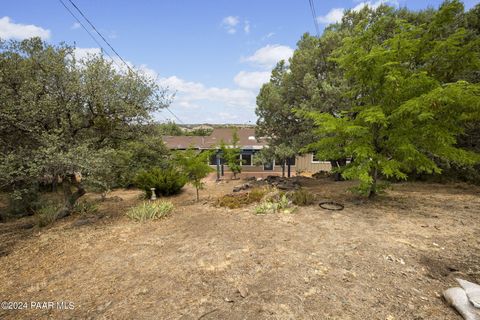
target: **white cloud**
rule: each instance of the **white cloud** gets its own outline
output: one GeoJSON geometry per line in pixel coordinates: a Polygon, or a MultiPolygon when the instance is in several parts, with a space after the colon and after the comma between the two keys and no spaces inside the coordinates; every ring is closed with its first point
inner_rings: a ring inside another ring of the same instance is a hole
{"type": "Polygon", "coordinates": [[[322,24],[329,24],[341,22],[343,16],[344,10],[344,8],[332,8],[325,16],[321,16],[317,17],[317,21],[322,24]]]}
{"type": "Polygon", "coordinates": [[[255,105],[255,98],[256,96],[254,92],[248,90],[212,87],[208,87],[201,83],[187,81],[172,75],[171,77],[159,79],[159,84],[172,90],[176,90],[178,94],[176,98],[177,102],[190,103],[197,103],[202,100],[220,102],[225,106],[232,107],[238,107],[253,108],[255,105]]]}
{"type": "Polygon", "coordinates": [[[230,121],[238,119],[240,117],[237,115],[226,112],[219,112],[218,114],[220,118],[221,119],[226,122],[230,122],[230,121]]]}
{"type": "Polygon", "coordinates": [[[355,11],[359,11],[365,7],[367,6],[373,9],[375,9],[379,7],[380,5],[385,4],[390,4],[396,6],[398,6],[398,1],[396,0],[379,0],[374,2],[370,1],[360,2],[351,10],[355,11]]]}
{"type": "MultiPolygon", "coordinates": [[[[317,17],[317,21],[322,24],[329,24],[341,22],[345,9],[346,8],[332,8],[326,15],[317,17]]],[[[352,8],[352,10],[357,12],[367,6],[373,9],[377,8],[383,4],[388,4],[399,7],[398,0],[378,0],[376,1],[354,1],[359,3],[352,8]]]]}
{"type": "Polygon", "coordinates": [[[233,34],[237,32],[236,28],[240,21],[239,17],[235,16],[228,16],[222,19],[222,25],[229,34],[233,34]]]}
{"type": "Polygon", "coordinates": [[[8,16],[4,16],[6,17],[0,18],[0,38],[5,39],[16,39],[21,40],[33,37],[39,37],[45,40],[50,38],[50,30],[46,29],[33,25],[18,24],[13,22],[8,16]]]}
{"type": "Polygon", "coordinates": [[[274,36],[276,34],[273,32],[271,32],[267,34],[263,37],[262,36],[262,40],[265,40],[274,36]]]}
{"type": "MultiPolygon", "coordinates": [[[[135,67],[138,72],[156,80],[159,86],[169,89],[170,93],[175,93],[175,97],[171,105],[173,112],[183,121],[187,123],[198,123],[202,122],[221,123],[231,123],[235,122],[244,123],[255,121],[254,109],[256,104],[255,100],[257,93],[252,85],[245,84],[235,88],[225,88],[209,86],[199,82],[188,81],[176,76],[164,77],[160,77],[157,72],[146,65],[142,64],[135,67]]],[[[101,54],[100,48],[75,48],[75,54],[78,59],[85,58],[93,54],[101,54]]],[[[112,64],[116,70],[126,71],[127,67],[121,61],[114,59],[117,64],[112,64]]],[[[169,113],[161,112],[161,118],[168,118],[175,121],[169,113]]],[[[131,68],[135,68],[131,62],[126,61],[131,68]]],[[[250,81],[255,81],[255,77],[252,76],[250,81]]],[[[249,73],[245,73],[246,78],[249,73]]],[[[111,59],[106,57],[107,60],[111,59]]]]}
{"type": "Polygon", "coordinates": [[[249,89],[258,89],[265,83],[269,81],[270,77],[270,71],[259,71],[251,72],[241,71],[234,77],[234,81],[239,87],[249,89]]]}
{"type": "Polygon", "coordinates": [[[70,29],[75,30],[80,28],[81,26],[82,25],[78,22],[74,22],[70,28],[70,29]]]}
{"type": "Polygon", "coordinates": [[[75,58],[78,60],[81,60],[89,57],[93,55],[97,55],[101,54],[101,50],[98,48],[78,48],[78,47],[74,49],[75,58]]]}
{"type": "Polygon", "coordinates": [[[287,63],[289,58],[293,55],[294,50],[288,46],[275,44],[273,45],[267,45],[259,49],[252,55],[246,58],[243,58],[244,61],[250,62],[265,68],[271,68],[279,61],[284,59],[287,63]]]}
{"type": "Polygon", "coordinates": [[[247,19],[244,23],[244,32],[247,34],[251,33],[250,32],[250,23],[247,19]]]}

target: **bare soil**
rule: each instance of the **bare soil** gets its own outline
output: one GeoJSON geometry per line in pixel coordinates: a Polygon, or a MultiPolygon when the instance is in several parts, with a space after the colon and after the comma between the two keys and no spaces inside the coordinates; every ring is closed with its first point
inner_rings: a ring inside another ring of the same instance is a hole
{"type": "MultiPolygon", "coordinates": [[[[123,215],[127,208],[141,201],[139,191],[115,191],[96,214],[88,217],[73,216],[58,222],[49,228],[31,227],[29,218],[0,224],[0,301],[65,301],[75,303],[71,310],[44,309],[0,310],[0,319],[88,318],[93,319],[439,319],[461,319],[441,298],[442,291],[454,285],[457,276],[480,284],[480,189],[469,185],[416,183],[398,184],[373,202],[346,192],[352,183],[305,179],[304,184],[322,199],[338,201],[345,205],[344,211],[326,211],[316,205],[300,208],[292,214],[254,215],[252,206],[240,209],[216,208],[213,204],[217,197],[230,191],[237,182],[221,183],[209,182],[200,202],[194,203],[194,192],[191,188],[171,199],[176,205],[175,211],[169,218],[145,223],[134,223],[123,215]]],[[[88,195],[89,199],[96,199],[98,195],[88,195]]]]}

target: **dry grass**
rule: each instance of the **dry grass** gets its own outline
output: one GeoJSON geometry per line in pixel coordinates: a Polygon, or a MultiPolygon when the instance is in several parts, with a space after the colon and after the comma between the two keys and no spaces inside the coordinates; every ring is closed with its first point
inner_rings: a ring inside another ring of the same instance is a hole
{"type": "MultiPolygon", "coordinates": [[[[455,276],[480,283],[480,224],[480,188],[464,185],[416,184],[410,183],[394,185],[386,194],[373,201],[346,192],[352,183],[323,180],[307,180],[304,187],[324,201],[337,201],[345,205],[345,209],[337,212],[324,211],[317,206],[300,207],[293,215],[276,214],[254,215],[250,206],[234,209],[212,206],[207,197],[219,197],[232,191],[232,184],[209,184],[203,194],[203,202],[180,205],[195,197],[195,190],[187,187],[183,194],[169,198],[176,207],[175,216],[160,223],[133,223],[125,215],[127,208],[141,203],[138,191],[116,191],[111,194],[124,200],[99,203],[98,214],[104,217],[94,223],[75,227],[78,216],[68,217],[45,229],[26,229],[27,218],[0,224],[0,297],[10,301],[72,301],[76,305],[74,310],[0,310],[0,319],[71,319],[75,318],[126,319],[197,319],[208,313],[204,319],[459,319],[457,314],[440,299],[441,292],[455,284],[455,276]]],[[[99,195],[87,195],[89,199],[99,195]]]]}
{"type": "Polygon", "coordinates": [[[218,198],[215,204],[220,207],[226,207],[230,209],[235,209],[247,206],[253,203],[260,202],[264,196],[268,193],[270,189],[266,187],[259,187],[251,189],[249,192],[241,193],[235,193],[224,195],[218,198]]]}

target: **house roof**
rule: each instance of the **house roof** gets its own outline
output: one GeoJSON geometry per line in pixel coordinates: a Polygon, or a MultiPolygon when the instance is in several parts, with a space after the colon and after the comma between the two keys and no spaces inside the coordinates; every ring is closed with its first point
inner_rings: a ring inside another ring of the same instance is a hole
{"type": "Polygon", "coordinates": [[[239,138],[238,147],[245,149],[260,149],[267,145],[266,139],[261,139],[257,140],[255,136],[255,128],[214,128],[213,132],[208,136],[163,136],[162,138],[164,142],[169,149],[186,149],[192,147],[198,149],[213,149],[219,146],[222,140],[227,145],[231,144],[232,136],[235,129],[236,129],[239,138]]]}

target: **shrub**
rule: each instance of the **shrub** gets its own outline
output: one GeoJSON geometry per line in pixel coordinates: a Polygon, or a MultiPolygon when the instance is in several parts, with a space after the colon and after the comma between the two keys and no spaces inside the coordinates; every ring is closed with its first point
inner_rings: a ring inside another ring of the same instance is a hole
{"type": "Polygon", "coordinates": [[[166,169],[155,168],[148,171],[143,170],[138,173],[135,179],[135,184],[138,188],[143,189],[146,193],[146,195],[149,199],[151,196],[151,188],[155,188],[156,196],[167,196],[179,193],[187,181],[186,177],[178,171],[172,168],[166,169]]]}
{"type": "Polygon", "coordinates": [[[134,207],[130,208],[127,212],[127,216],[133,220],[138,221],[142,221],[158,219],[166,216],[174,210],[174,206],[171,202],[167,201],[159,201],[151,202],[145,201],[141,205],[134,207]]]}
{"type": "Polygon", "coordinates": [[[39,195],[38,187],[35,185],[27,185],[29,186],[24,186],[14,191],[9,194],[8,205],[7,211],[9,216],[15,216],[20,217],[33,214],[37,210],[41,208],[42,204],[39,195]]]}
{"type": "Polygon", "coordinates": [[[293,191],[295,192],[290,193],[290,198],[293,204],[299,206],[306,206],[310,205],[314,203],[316,199],[316,196],[312,193],[304,189],[301,189],[297,190],[293,191]]]}
{"type": "Polygon", "coordinates": [[[279,199],[278,201],[265,201],[261,203],[257,206],[255,208],[255,213],[257,214],[278,213],[276,212],[287,213],[291,213],[293,212],[295,208],[293,207],[291,202],[286,195],[287,194],[283,194],[279,199]]]}
{"type": "Polygon", "coordinates": [[[61,206],[60,204],[54,202],[50,202],[37,210],[36,215],[36,222],[39,227],[44,227],[52,224],[57,218],[57,213],[61,206]]]}

